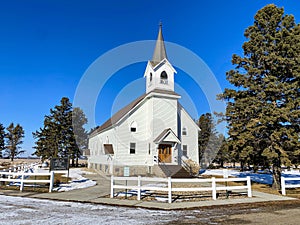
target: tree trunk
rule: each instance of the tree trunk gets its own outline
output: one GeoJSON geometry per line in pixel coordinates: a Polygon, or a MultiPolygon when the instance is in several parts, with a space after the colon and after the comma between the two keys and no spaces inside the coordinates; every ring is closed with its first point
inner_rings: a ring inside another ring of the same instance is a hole
{"type": "Polygon", "coordinates": [[[73,168],[75,166],[74,157],[72,156],[71,162],[73,163],[71,163],[72,165],[73,168]]]}
{"type": "Polygon", "coordinates": [[[224,161],[222,159],[220,163],[221,168],[225,167],[224,166],[224,161]]]}
{"type": "Polygon", "coordinates": [[[276,165],[277,164],[273,164],[272,168],[273,172],[273,178],[272,189],[280,190],[281,188],[281,170],[280,166],[276,165]]]}
{"type": "Polygon", "coordinates": [[[258,169],[258,166],[256,165],[254,165],[253,168],[254,173],[257,173],[258,169]]]}
{"type": "Polygon", "coordinates": [[[244,162],[242,160],[240,163],[240,168],[241,166],[240,171],[243,172],[244,170],[244,162]]]}
{"type": "Polygon", "coordinates": [[[76,157],[76,167],[78,167],[78,157],[76,157]]]}

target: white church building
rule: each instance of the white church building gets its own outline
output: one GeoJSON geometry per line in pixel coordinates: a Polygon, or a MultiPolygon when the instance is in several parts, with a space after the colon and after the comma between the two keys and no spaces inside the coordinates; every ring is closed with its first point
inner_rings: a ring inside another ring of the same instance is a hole
{"type": "Polygon", "coordinates": [[[142,175],[165,176],[179,176],[185,172],[185,160],[190,159],[199,164],[198,145],[198,133],[200,130],[198,126],[178,101],[182,97],[174,91],[174,75],[176,71],[168,60],[162,33],[162,28],[160,24],[157,40],[152,60],[148,61],[144,75],[146,86],[146,93],[136,99],[120,110],[104,123],[96,129],[89,135],[88,146],[89,151],[88,164],[89,168],[100,170],[108,174],[123,175],[142,175]]]}

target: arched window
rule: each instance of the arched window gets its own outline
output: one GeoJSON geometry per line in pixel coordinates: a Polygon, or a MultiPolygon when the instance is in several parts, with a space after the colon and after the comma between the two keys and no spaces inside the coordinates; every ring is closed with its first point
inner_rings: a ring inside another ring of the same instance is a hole
{"type": "Polygon", "coordinates": [[[152,80],[152,73],[150,73],[150,83],[152,80]]]}
{"type": "Polygon", "coordinates": [[[136,132],[137,128],[137,123],[134,121],[133,121],[130,126],[130,131],[132,132],[136,132]]]}
{"type": "Polygon", "coordinates": [[[166,72],[164,71],[163,71],[160,76],[161,80],[161,82],[159,83],[164,84],[168,84],[168,76],[166,72]]]}
{"type": "Polygon", "coordinates": [[[182,131],[182,135],[185,136],[187,135],[187,128],[185,127],[183,127],[182,131]]]}

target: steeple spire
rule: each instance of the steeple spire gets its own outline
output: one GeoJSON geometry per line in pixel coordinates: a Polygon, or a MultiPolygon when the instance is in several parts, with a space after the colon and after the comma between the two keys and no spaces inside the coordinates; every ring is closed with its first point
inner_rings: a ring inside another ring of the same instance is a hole
{"type": "Polygon", "coordinates": [[[152,60],[148,61],[144,75],[146,79],[146,93],[150,93],[151,91],[158,90],[169,91],[174,92],[174,75],[176,71],[169,61],[168,61],[164,42],[162,32],[162,25],[160,22],[159,29],[159,30],[155,47],[153,55],[152,60]]]}
{"type": "Polygon", "coordinates": [[[162,33],[162,23],[160,22],[159,26],[159,30],[157,39],[156,44],[153,55],[152,59],[152,63],[156,65],[157,64],[163,60],[165,58],[167,58],[167,56],[164,41],[162,33]]]}

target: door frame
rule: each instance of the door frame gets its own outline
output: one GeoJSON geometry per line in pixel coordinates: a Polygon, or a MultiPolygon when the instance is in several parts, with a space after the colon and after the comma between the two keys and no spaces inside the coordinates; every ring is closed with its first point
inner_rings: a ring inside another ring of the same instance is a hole
{"type": "Polygon", "coordinates": [[[172,163],[172,156],[173,146],[172,144],[168,144],[162,143],[164,144],[159,144],[158,147],[158,156],[160,160],[160,162],[165,163],[172,163]]]}

